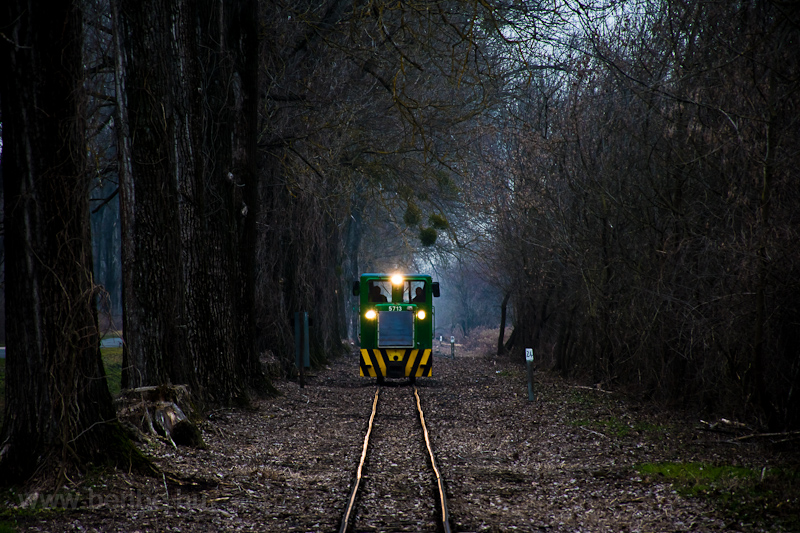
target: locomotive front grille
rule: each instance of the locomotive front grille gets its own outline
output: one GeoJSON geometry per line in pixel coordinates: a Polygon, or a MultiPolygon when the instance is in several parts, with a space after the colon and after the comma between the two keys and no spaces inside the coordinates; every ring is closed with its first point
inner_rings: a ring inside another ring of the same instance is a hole
{"type": "Polygon", "coordinates": [[[414,347],[414,315],[413,311],[380,311],[377,318],[378,322],[377,326],[378,344],[379,347],[414,347]]]}
{"type": "Polygon", "coordinates": [[[360,375],[373,377],[382,376],[388,378],[413,377],[430,377],[432,360],[431,349],[387,348],[361,349],[360,366],[360,375]]]}

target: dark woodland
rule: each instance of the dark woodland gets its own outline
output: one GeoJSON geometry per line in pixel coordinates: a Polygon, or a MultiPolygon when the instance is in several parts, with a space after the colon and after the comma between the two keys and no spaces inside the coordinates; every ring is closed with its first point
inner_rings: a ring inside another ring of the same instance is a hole
{"type": "Polygon", "coordinates": [[[0,479],[11,484],[53,471],[62,479],[93,464],[133,465],[139,456],[116,420],[98,345],[109,324],[124,333],[122,388],[187,385],[197,411],[247,404],[272,391],[271,376],[294,375],[293,312],[311,312],[311,363],[317,368],[351,350],[357,334],[349,287],[361,272],[405,271],[435,272],[444,291],[435,334],[467,336],[478,327],[501,328],[494,356],[524,363],[525,348],[534,348],[538,367],[601,389],[621,390],[663,406],[725,416],[773,433],[800,430],[800,4],[786,1],[709,2],[700,0],[563,2],[446,1],[72,0],[56,7],[40,0],[6,0],[0,9],[0,85],[3,203],[2,245],[6,398],[0,449],[0,479]]]}

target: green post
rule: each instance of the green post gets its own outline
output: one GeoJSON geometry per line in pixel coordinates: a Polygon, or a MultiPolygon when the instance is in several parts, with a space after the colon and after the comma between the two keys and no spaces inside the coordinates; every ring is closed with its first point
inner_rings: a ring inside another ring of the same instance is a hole
{"type": "Polygon", "coordinates": [[[302,334],[300,316],[300,312],[294,312],[294,324],[295,346],[295,362],[298,369],[300,368],[302,359],[302,334]]]}

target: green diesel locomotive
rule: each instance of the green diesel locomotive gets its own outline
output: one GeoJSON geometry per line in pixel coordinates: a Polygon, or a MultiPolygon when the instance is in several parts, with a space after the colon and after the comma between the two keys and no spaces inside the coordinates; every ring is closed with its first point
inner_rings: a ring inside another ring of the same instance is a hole
{"type": "Polygon", "coordinates": [[[379,384],[386,378],[399,378],[408,377],[413,383],[416,377],[431,377],[432,357],[432,342],[435,325],[435,314],[432,298],[439,297],[439,283],[432,281],[431,276],[422,274],[400,274],[368,273],[361,275],[360,280],[353,283],[353,294],[359,297],[360,376],[376,377],[379,384]]]}

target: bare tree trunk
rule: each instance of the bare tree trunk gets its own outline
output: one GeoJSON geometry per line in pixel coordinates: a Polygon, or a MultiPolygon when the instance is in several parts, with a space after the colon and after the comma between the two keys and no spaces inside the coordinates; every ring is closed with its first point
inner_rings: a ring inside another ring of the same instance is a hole
{"type": "Polygon", "coordinates": [[[163,4],[155,0],[148,3],[124,4],[123,30],[127,38],[127,94],[132,137],[133,187],[122,187],[129,242],[126,251],[127,262],[126,315],[126,386],[136,386],[174,382],[189,384],[197,399],[217,403],[246,402],[248,385],[264,386],[253,338],[255,221],[260,207],[256,169],[258,50],[256,1],[241,5],[212,0],[163,4]]]}
{"type": "Polygon", "coordinates": [[[255,149],[253,116],[247,117],[249,124],[241,124],[246,93],[250,110],[256,101],[253,65],[245,65],[257,51],[257,42],[245,41],[255,38],[253,26],[247,27],[248,34],[242,33],[242,21],[254,17],[252,3],[246,11],[241,6],[216,0],[205,0],[199,3],[187,3],[187,8],[194,11],[188,20],[200,22],[181,34],[181,48],[186,56],[186,98],[193,101],[190,119],[196,171],[181,178],[181,231],[186,290],[187,341],[196,374],[196,385],[204,398],[217,403],[238,403],[247,401],[247,385],[260,375],[254,344],[244,340],[252,338],[252,332],[241,327],[249,323],[252,301],[241,289],[253,279],[251,274],[243,274],[244,265],[251,269],[252,263],[243,247],[246,237],[252,241],[253,226],[246,221],[258,211],[257,183],[253,175],[255,155],[246,151],[255,149]],[[243,87],[243,78],[247,78],[248,85],[243,87]],[[251,216],[249,203],[255,208],[251,216]],[[247,75],[241,73],[249,68],[247,75]]]}
{"type": "MultiPolygon", "coordinates": [[[[752,393],[756,404],[760,407],[766,416],[771,430],[781,430],[776,411],[770,402],[764,378],[765,329],[767,321],[766,294],[769,283],[769,257],[768,244],[770,229],[770,216],[771,190],[775,165],[776,125],[777,120],[772,101],[768,101],[768,116],[766,120],[766,150],[763,164],[759,208],[759,226],[758,230],[759,240],[757,252],[757,271],[755,277],[755,321],[752,364],[750,369],[752,393]]],[[[771,74],[768,88],[768,96],[771,100],[775,76],[771,74]]]]}
{"type": "Polygon", "coordinates": [[[242,235],[239,250],[240,273],[237,297],[239,301],[236,338],[237,346],[236,351],[240,364],[251,387],[259,389],[269,386],[260,365],[256,331],[256,263],[258,231],[257,223],[261,214],[261,196],[258,173],[259,95],[259,67],[258,0],[244,0],[237,23],[241,29],[241,54],[238,62],[241,75],[241,110],[236,115],[236,138],[238,142],[234,149],[234,159],[239,179],[242,199],[240,229],[242,235]]]}
{"type": "Polygon", "coordinates": [[[120,438],[100,356],[95,287],[93,282],[88,200],[90,177],[86,169],[82,42],[82,12],[71,2],[58,3],[8,0],[0,13],[0,25],[3,29],[0,93],[3,122],[3,177],[5,205],[6,305],[14,312],[7,315],[6,408],[0,453],[0,478],[5,482],[20,481],[46,467],[61,473],[70,465],[79,467],[87,462],[101,463],[118,454],[120,438]]]}
{"type": "Polygon", "coordinates": [[[505,349],[503,341],[504,341],[506,320],[507,314],[507,306],[511,295],[510,291],[505,294],[501,304],[501,315],[499,331],[497,350],[497,356],[504,355],[507,353],[505,349]]]}
{"type": "Polygon", "coordinates": [[[180,72],[172,38],[177,12],[173,3],[156,0],[144,1],[120,0],[120,18],[126,64],[125,93],[131,138],[131,175],[121,174],[120,196],[124,236],[123,250],[124,336],[123,386],[135,387],[168,383],[172,380],[185,384],[192,373],[185,349],[183,307],[183,272],[180,260],[180,238],[177,183],[187,161],[179,158],[179,150],[185,151],[185,134],[176,104],[176,89],[180,72]]]}
{"type": "Polygon", "coordinates": [[[351,295],[351,283],[360,277],[359,253],[362,237],[362,223],[363,201],[359,193],[354,193],[350,216],[345,234],[343,256],[344,283],[342,303],[345,313],[347,325],[347,336],[352,343],[358,341],[358,326],[359,318],[355,312],[347,312],[347,304],[351,295]]]}
{"type": "MultiPolygon", "coordinates": [[[[120,203],[121,253],[121,297],[123,313],[123,337],[125,337],[126,326],[134,327],[134,323],[126,324],[125,311],[126,306],[137,307],[136,292],[132,290],[133,284],[133,267],[136,257],[134,253],[135,201],[131,165],[131,144],[127,108],[125,54],[123,47],[126,43],[123,34],[119,11],[119,0],[110,0],[112,23],[114,63],[114,91],[117,104],[114,115],[120,203]]],[[[122,388],[130,387],[130,345],[127,341],[123,346],[122,388]]],[[[131,340],[136,344],[138,340],[133,333],[131,340]]]]}

